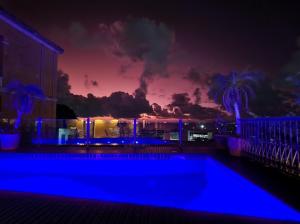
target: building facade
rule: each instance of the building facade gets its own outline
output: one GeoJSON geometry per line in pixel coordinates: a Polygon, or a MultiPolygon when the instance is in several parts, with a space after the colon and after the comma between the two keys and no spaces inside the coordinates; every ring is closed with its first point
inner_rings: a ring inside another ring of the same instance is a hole
{"type": "MultiPolygon", "coordinates": [[[[8,83],[12,81],[18,81],[24,84],[33,84],[38,86],[43,90],[47,100],[40,102],[36,101],[33,112],[29,117],[55,118],[56,114],[57,70],[57,66],[58,56],[63,53],[63,49],[58,46],[54,43],[48,40],[32,29],[5,11],[0,9],[0,88],[2,88],[8,83]]],[[[15,115],[10,106],[11,102],[9,102],[8,97],[2,93],[0,100],[0,117],[5,118],[13,118],[15,115]]]]}

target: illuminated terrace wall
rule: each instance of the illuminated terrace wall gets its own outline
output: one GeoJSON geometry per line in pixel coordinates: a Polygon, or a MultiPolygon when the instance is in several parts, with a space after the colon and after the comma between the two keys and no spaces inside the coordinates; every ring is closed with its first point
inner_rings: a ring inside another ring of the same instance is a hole
{"type": "MultiPolygon", "coordinates": [[[[57,88],[56,90],[57,74],[57,61],[58,53],[42,44],[33,38],[36,34],[26,34],[17,29],[10,20],[6,21],[6,17],[0,11],[0,35],[1,39],[0,44],[1,62],[1,75],[2,87],[11,81],[19,81],[25,84],[34,84],[41,87],[48,99],[43,102],[38,102],[32,114],[32,117],[55,118],[56,114],[56,96],[57,88]]],[[[2,113],[1,116],[7,118],[15,117],[14,111],[8,109],[10,103],[7,99],[7,96],[2,95],[2,100],[0,101],[0,105],[2,113]]]]}

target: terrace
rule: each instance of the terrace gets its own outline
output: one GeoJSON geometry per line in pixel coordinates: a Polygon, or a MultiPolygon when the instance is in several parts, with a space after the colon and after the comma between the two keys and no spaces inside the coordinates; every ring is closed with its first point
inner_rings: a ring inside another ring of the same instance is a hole
{"type": "Polygon", "coordinates": [[[0,155],[1,159],[0,171],[2,181],[0,185],[1,195],[2,220],[14,222],[18,221],[30,223],[45,220],[59,221],[65,223],[81,222],[87,219],[92,223],[99,223],[100,218],[104,223],[138,223],[142,222],[195,223],[201,222],[210,223],[237,222],[246,223],[275,223],[300,221],[298,190],[300,186],[299,179],[299,131],[300,123],[298,118],[258,119],[242,120],[242,135],[244,140],[241,157],[233,157],[224,142],[226,135],[221,135],[210,121],[173,119],[169,120],[137,119],[132,120],[104,118],[82,118],[75,120],[37,120],[31,123],[27,121],[27,130],[34,130],[29,142],[15,152],[2,151],[0,155]],[[81,211],[74,216],[74,210],[81,211]]]}
{"type": "Polygon", "coordinates": [[[145,1],[95,2],[87,4],[80,1],[72,1],[72,8],[68,1],[31,1],[25,4],[20,1],[3,0],[5,5],[25,18],[67,49],[65,55],[62,48],[0,7],[0,223],[169,223],[300,223],[300,94],[299,49],[293,49],[292,40],[299,45],[299,19],[300,4],[248,2],[204,3],[206,1],[176,1],[166,2],[145,1]],[[59,63],[58,56],[64,57],[59,63]]]}

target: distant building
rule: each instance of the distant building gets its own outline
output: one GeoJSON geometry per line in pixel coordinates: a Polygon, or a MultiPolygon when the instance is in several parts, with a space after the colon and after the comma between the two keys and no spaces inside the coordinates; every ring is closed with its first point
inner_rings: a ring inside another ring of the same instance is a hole
{"type": "MultiPolygon", "coordinates": [[[[179,118],[167,118],[151,116],[144,117],[136,119],[136,136],[143,138],[153,138],[165,140],[179,140],[179,118]]],[[[134,133],[134,119],[125,119],[123,118],[119,119],[111,117],[92,117],[90,120],[90,137],[95,139],[125,137],[133,137],[134,133]]],[[[214,124],[214,120],[200,120],[191,118],[189,119],[181,119],[183,123],[182,129],[182,137],[183,141],[195,141],[203,139],[212,139],[212,134],[215,130],[214,124]]],[[[62,133],[65,135],[73,135],[78,134],[78,138],[84,138],[86,131],[86,118],[79,118],[76,120],[69,121],[61,131],[66,131],[69,133],[62,133]]],[[[64,125],[58,125],[62,127],[64,125]]]]}
{"type": "MultiPolygon", "coordinates": [[[[0,8],[0,89],[10,81],[17,80],[25,84],[34,84],[39,86],[44,92],[47,98],[45,101],[36,105],[32,116],[46,118],[55,118],[56,114],[56,99],[57,65],[58,55],[63,54],[63,49],[41,35],[5,11],[0,8]]],[[[0,98],[0,117],[7,118],[11,118],[15,116],[12,112],[7,109],[7,105],[11,102],[7,102],[7,97],[2,95],[0,98]]]]}

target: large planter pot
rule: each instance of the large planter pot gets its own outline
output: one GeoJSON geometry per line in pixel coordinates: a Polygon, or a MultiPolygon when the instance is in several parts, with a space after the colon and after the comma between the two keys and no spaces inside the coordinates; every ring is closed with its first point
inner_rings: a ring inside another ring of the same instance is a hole
{"type": "Polygon", "coordinates": [[[14,150],[18,148],[20,140],[20,134],[16,133],[18,134],[0,134],[0,148],[3,150],[14,150]]]}
{"type": "Polygon", "coordinates": [[[227,146],[229,150],[230,155],[239,157],[241,154],[242,149],[244,141],[242,138],[237,137],[233,137],[229,136],[227,140],[227,146]]]}

